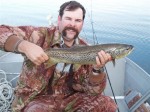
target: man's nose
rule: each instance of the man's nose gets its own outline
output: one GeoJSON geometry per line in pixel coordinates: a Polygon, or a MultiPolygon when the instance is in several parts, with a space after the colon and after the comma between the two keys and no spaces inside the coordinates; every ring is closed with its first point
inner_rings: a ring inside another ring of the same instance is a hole
{"type": "Polygon", "coordinates": [[[71,26],[74,27],[75,27],[75,23],[76,25],[75,21],[72,20],[70,23],[71,26]]]}

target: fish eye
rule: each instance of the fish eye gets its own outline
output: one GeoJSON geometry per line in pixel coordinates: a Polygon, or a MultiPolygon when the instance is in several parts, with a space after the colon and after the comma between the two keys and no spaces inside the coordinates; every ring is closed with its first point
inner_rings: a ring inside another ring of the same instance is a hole
{"type": "Polygon", "coordinates": [[[130,46],[129,48],[128,46],[126,50],[130,50],[130,46]]]}

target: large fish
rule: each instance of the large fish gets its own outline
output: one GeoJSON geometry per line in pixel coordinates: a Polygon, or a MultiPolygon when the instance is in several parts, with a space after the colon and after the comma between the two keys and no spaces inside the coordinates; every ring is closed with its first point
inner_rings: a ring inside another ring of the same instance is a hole
{"type": "Polygon", "coordinates": [[[69,48],[51,48],[44,52],[49,56],[49,59],[47,63],[48,66],[51,66],[57,63],[61,63],[76,64],[82,65],[85,64],[96,64],[96,56],[97,56],[99,51],[103,50],[111,55],[112,59],[114,60],[120,58],[122,58],[126,56],[131,53],[132,49],[133,51],[133,46],[131,45],[125,44],[120,44],[116,43],[112,44],[102,44],[98,45],[84,46],[76,46],[69,48]]]}

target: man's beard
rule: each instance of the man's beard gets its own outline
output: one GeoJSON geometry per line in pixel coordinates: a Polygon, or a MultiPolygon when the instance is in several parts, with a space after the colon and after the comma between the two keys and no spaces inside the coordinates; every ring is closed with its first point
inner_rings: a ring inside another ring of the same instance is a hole
{"type": "Polygon", "coordinates": [[[67,36],[67,30],[71,30],[75,32],[76,33],[73,39],[76,39],[77,38],[79,34],[78,30],[72,27],[65,27],[62,32],[62,37],[65,38],[65,36],[68,41],[69,39],[67,36]]]}

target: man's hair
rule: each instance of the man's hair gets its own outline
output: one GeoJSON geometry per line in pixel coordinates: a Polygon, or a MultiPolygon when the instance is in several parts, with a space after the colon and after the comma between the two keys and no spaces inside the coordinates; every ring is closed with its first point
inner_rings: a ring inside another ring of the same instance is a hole
{"type": "Polygon", "coordinates": [[[66,2],[60,6],[59,15],[60,16],[62,17],[64,13],[64,10],[71,11],[73,11],[79,8],[81,8],[83,12],[83,19],[84,21],[86,11],[84,7],[79,3],[76,1],[69,1],[67,2],[66,2]]]}

